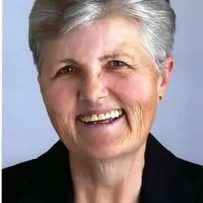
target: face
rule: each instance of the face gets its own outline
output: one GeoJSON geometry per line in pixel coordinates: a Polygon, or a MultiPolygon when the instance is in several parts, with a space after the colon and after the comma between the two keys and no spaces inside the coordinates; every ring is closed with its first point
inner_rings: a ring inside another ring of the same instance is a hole
{"type": "Polygon", "coordinates": [[[163,96],[167,86],[168,80],[172,67],[172,60],[166,61],[166,69],[161,77],[157,71],[150,55],[143,45],[140,32],[139,26],[132,22],[123,18],[106,18],[97,21],[93,24],[81,27],[66,34],[59,38],[46,40],[43,44],[43,62],[41,66],[41,72],[39,76],[39,81],[43,98],[51,121],[59,136],[71,153],[84,158],[93,159],[105,159],[112,158],[135,152],[145,143],[155,115],[159,96],[163,96]]]}

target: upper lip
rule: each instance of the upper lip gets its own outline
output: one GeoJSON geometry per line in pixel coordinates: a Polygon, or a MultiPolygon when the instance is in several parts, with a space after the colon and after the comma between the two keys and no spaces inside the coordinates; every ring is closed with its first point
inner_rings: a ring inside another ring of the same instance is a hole
{"type": "Polygon", "coordinates": [[[110,111],[115,110],[121,109],[124,110],[121,108],[112,108],[110,109],[101,109],[86,111],[81,113],[77,115],[77,117],[80,116],[86,116],[95,114],[99,115],[97,114],[104,114],[110,111]]]}

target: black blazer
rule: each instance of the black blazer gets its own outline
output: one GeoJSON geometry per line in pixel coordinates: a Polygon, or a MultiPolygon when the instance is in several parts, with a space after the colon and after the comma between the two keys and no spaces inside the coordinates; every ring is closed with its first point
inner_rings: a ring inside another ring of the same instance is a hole
{"type": "MultiPolygon", "coordinates": [[[[38,158],[33,160],[29,161],[4,169],[2,175],[3,190],[2,194],[3,198],[3,203],[73,203],[74,201],[73,186],[70,173],[68,151],[61,141],[58,141],[50,150],[38,158]]],[[[203,203],[203,167],[177,158],[160,144],[152,135],[150,135],[147,142],[145,157],[145,165],[143,173],[142,183],[139,203],[203,203]]]]}

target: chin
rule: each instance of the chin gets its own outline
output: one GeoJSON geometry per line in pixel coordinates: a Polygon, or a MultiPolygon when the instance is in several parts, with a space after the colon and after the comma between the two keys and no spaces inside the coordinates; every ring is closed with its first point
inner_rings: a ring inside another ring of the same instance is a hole
{"type": "Polygon", "coordinates": [[[84,159],[97,160],[104,160],[115,159],[120,158],[129,154],[132,154],[138,148],[140,147],[130,145],[132,146],[126,145],[126,146],[123,144],[117,145],[109,144],[111,145],[96,146],[92,146],[82,150],[81,152],[80,150],[80,155],[81,157],[81,154],[84,159]]]}

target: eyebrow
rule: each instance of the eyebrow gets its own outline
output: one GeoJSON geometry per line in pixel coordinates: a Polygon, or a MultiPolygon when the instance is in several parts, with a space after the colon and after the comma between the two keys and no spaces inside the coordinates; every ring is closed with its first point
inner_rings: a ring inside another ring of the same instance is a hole
{"type": "MultiPolygon", "coordinates": [[[[100,62],[101,61],[105,61],[111,59],[119,58],[121,57],[125,57],[130,59],[133,60],[134,58],[133,56],[127,53],[123,52],[114,52],[113,54],[109,54],[99,57],[100,62]]],[[[83,65],[74,59],[72,58],[66,58],[61,60],[58,62],[63,63],[69,63],[77,65],[81,65],[79,66],[83,65]]]]}
{"type": "Polygon", "coordinates": [[[69,63],[77,65],[82,65],[75,60],[71,58],[66,58],[58,61],[60,62],[58,63],[69,63]]]}
{"type": "MultiPolygon", "coordinates": [[[[110,54],[107,54],[98,58],[100,62],[101,61],[104,61],[112,59],[120,58],[121,57],[130,58],[128,59],[133,60],[136,58],[133,55],[126,52],[122,50],[118,49],[118,50],[111,51],[114,53],[110,54]]],[[[83,66],[86,64],[81,64],[81,63],[72,58],[66,58],[61,60],[58,62],[63,63],[69,63],[80,66],[82,65],[83,66]]]]}
{"type": "Polygon", "coordinates": [[[131,60],[135,58],[131,55],[127,53],[119,51],[117,51],[112,54],[108,54],[98,58],[100,59],[98,60],[102,61],[110,59],[120,58],[121,57],[125,57],[131,59],[131,60]]]}

